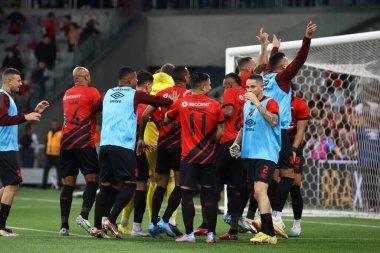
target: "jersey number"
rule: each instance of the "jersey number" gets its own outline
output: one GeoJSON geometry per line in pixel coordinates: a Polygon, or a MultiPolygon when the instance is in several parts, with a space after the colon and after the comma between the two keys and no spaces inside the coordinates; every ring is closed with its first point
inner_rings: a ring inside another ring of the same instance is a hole
{"type": "MultiPolygon", "coordinates": [[[[206,129],[206,114],[204,113],[202,113],[201,120],[202,124],[201,122],[201,131],[203,135],[205,135],[206,129]]],[[[193,114],[191,114],[190,117],[190,126],[191,134],[194,135],[195,135],[195,128],[194,119],[195,115],[193,114]]]]}
{"type": "Polygon", "coordinates": [[[79,108],[76,108],[76,110],[74,112],[72,119],[71,118],[70,123],[80,126],[81,125],[81,121],[80,120],[77,116],[77,115],[79,108]]]}

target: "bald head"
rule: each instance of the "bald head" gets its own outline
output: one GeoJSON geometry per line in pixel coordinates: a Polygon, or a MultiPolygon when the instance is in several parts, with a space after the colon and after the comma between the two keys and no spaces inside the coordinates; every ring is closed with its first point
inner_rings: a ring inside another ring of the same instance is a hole
{"type": "Polygon", "coordinates": [[[80,85],[89,86],[91,80],[89,70],[86,68],[81,66],[77,66],[79,67],[74,68],[73,73],[73,78],[75,85],[80,85]]]}

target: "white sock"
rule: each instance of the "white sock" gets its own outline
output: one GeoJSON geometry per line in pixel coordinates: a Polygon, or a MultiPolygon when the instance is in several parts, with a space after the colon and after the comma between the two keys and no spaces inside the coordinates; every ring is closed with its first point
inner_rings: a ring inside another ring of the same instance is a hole
{"type": "Polygon", "coordinates": [[[294,220],[293,226],[296,227],[301,227],[301,219],[297,220],[294,220]]]}
{"type": "Polygon", "coordinates": [[[126,219],[122,218],[121,220],[121,224],[124,225],[128,225],[129,222],[128,219],[126,219]]]}
{"type": "Polygon", "coordinates": [[[138,231],[142,230],[141,227],[141,223],[133,223],[133,230],[138,231]]]}
{"type": "Polygon", "coordinates": [[[176,220],[174,218],[170,218],[168,223],[172,225],[172,226],[176,226],[176,220]]]}
{"type": "Polygon", "coordinates": [[[272,214],[272,218],[274,222],[278,222],[277,223],[282,221],[282,212],[278,211],[273,211],[272,214]]]}

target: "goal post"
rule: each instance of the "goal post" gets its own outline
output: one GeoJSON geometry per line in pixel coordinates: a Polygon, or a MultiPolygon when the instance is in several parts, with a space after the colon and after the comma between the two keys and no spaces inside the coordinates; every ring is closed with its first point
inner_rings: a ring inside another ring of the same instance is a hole
{"type": "MultiPolygon", "coordinates": [[[[380,218],[380,31],[371,32],[312,39],[307,60],[294,79],[295,95],[304,99],[308,104],[311,116],[305,136],[306,143],[304,152],[305,160],[302,185],[305,207],[305,212],[315,216],[327,215],[380,218]]],[[[256,58],[262,49],[260,45],[226,48],[225,73],[234,72],[239,58],[249,56],[256,58]]],[[[281,42],[280,51],[285,53],[289,60],[293,60],[302,44],[302,39],[297,41],[281,42]]],[[[289,205],[285,212],[291,212],[291,205],[289,205]]],[[[272,48],[271,43],[268,47],[269,53],[272,48]]]]}

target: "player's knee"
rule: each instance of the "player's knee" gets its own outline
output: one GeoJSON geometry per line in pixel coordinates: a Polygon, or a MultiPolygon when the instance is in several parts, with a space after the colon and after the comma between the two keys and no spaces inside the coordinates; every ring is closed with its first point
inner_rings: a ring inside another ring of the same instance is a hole
{"type": "Polygon", "coordinates": [[[255,186],[254,191],[254,195],[255,199],[257,199],[267,194],[267,188],[260,186],[255,186]]]}
{"type": "Polygon", "coordinates": [[[63,184],[66,185],[74,187],[75,186],[76,178],[77,177],[72,176],[68,176],[63,179],[63,184]]]}
{"type": "Polygon", "coordinates": [[[98,182],[99,180],[99,175],[97,174],[88,174],[84,176],[86,183],[91,182],[98,182]]]}
{"type": "Polygon", "coordinates": [[[169,175],[165,175],[161,174],[158,176],[158,180],[157,185],[161,187],[166,188],[169,182],[169,175]]]}
{"type": "Polygon", "coordinates": [[[101,186],[105,186],[106,187],[111,186],[111,183],[109,182],[101,182],[100,184],[101,186]]]}
{"type": "Polygon", "coordinates": [[[293,187],[294,186],[301,186],[301,176],[300,174],[296,174],[295,172],[294,177],[293,187]]]}
{"type": "Polygon", "coordinates": [[[290,168],[286,169],[284,169],[280,170],[280,175],[281,177],[294,178],[294,169],[290,168]]]}
{"type": "Polygon", "coordinates": [[[136,190],[141,191],[145,191],[147,187],[147,182],[145,181],[137,181],[136,184],[136,190]]]}

